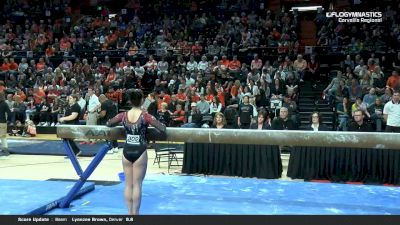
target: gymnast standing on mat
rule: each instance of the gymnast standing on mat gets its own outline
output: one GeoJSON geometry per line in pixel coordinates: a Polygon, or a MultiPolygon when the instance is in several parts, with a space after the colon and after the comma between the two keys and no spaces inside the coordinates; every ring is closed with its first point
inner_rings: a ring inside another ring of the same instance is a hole
{"type": "Polygon", "coordinates": [[[139,214],[139,210],[141,202],[142,188],[142,183],[146,174],[148,158],[147,153],[147,144],[146,133],[149,124],[156,128],[164,136],[166,129],[165,125],[156,120],[153,116],[141,110],[141,106],[143,102],[143,93],[139,90],[135,90],[130,93],[130,96],[132,107],[129,111],[120,113],[116,116],[107,122],[107,126],[111,127],[121,123],[126,130],[127,138],[123,150],[123,154],[122,161],[125,178],[125,186],[124,195],[128,210],[128,214],[135,215],[139,214]]]}

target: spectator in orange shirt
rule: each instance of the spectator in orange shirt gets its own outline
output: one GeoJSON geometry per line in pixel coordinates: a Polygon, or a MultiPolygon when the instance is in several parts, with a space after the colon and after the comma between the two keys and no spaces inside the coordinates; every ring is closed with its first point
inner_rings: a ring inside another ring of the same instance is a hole
{"type": "Polygon", "coordinates": [[[162,99],[162,101],[168,104],[172,103],[171,102],[171,96],[167,94],[163,91],[160,92],[160,96],[162,99]]]}
{"type": "Polygon", "coordinates": [[[53,57],[55,54],[56,48],[55,50],[54,45],[49,45],[45,52],[46,57],[53,57]]]}
{"type": "Polygon", "coordinates": [[[113,68],[111,68],[110,67],[109,72],[105,81],[104,80],[104,85],[106,86],[110,86],[112,82],[114,82],[116,78],[116,74],[113,68]]]}
{"type": "Polygon", "coordinates": [[[198,41],[197,42],[196,40],[195,45],[192,46],[192,53],[194,56],[198,56],[201,55],[203,47],[202,49],[202,47],[198,41]]]}
{"type": "Polygon", "coordinates": [[[114,103],[121,104],[122,102],[122,92],[120,90],[116,90],[113,86],[110,86],[107,93],[106,94],[107,98],[114,102],[114,103]]]}
{"type": "Polygon", "coordinates": [[[193,102],[198,103],[196,102],[200,101],[200,97],[201,96],[197,95],[195,87],[194,89],[193,87],[190,91],[190,98],[191,102],[193,102]]]}
{"type": "Polygon", "coordinates": [[[239,60],[237,60],[237,56],[235,54],[233,57],[233,60],[229,62],[228,68],[230,73],[233,75],[238,75],[236,74],[240,73],[241,64],[239,60]]]}
{"type": "Polygon", "coordinates": [[[5,80],[8,78],[9,68],[9,64],[10,66],[8,58],[4,58],[4,60],[0,68],[0,78],[1,80],[5,80]]]}
{"type": "Polygon", "coordinates": [[[16,91],[17,90],[15,97],[17,94],[22,102],[26,102],[25,101],[27,97],[26,95],[20,88],[16,87],[16,91]]]}
{"type": "Polygon", "coordinates": [[[205,97],[205,100],[210,104],[212,101],[214,97],[214,96],[213,92],[211,88],[207,88],[206,93],[207,93],[205,97]]]}
{"type": "Polygon", "coordinates": [[[60,41],[60,51],[69,51],[71,48],[71,44],[68,40],[67,38],[62,38],[60,41]]]}
{"type": "Polygon", "coordinates": [[[9,63],[9,72],[12,74],[17,74],[18,72],[18,65],[19,64],[15,63],[14,58],[10,58],[9,63]]]}
{"type": "Polygon", "coordinates": [[[173,120],[172,121],[172,126],[174,127],[178,127],[185,123],[185,111],[182,110],[182,106],[181,104],[177,104],[176,106],[176,110],[172,115],[173,120]]]}
{"type": "Polygon", "coordinates": [[[0,81],[0,92],[4,92],[6,89],[4,82],[5,81],[0,81]]]}
{"type": "Polygon", "coordinates": [[[218,90],[217,95],[219,100],[223,107],[225,107],[225,93],[223,87],[221,86],[218,90]]]}
{"type": "Polygon", "coordinates": [[[38,73],[42,73],[46,67],[46,65],[44,59],[45,58],[40,58],[38,63],[36,65],[36,70],[38,73]]]}
{"type": "Polygon", "coordinates": [[[176,93],[176,97],[178,101],[178,103],[184,104],[186,101],[186,95],[183,91],[183,89],[179,89],[177,95],[176,93]]]}
{"type": "Polygon", "coordinates": [[[239,80],[236,80],[230,91],[231,97],[232,99],[236,99],[238,97],[239,91],[241,85],[239,80]]]}
{"type": "Polygon", "coordinates": [[[39,88],[35,87],[34,89],[33,96],[34,100],[34,104],[37,105],[41,103],[43,97],[44,98],[46,97],[46,95],[43,89],[41,88],[39,88]]]}
{"type": "Polygon", "coordinates": [[[229,65],[230,61],[228,60],[226,55],[223,55],[221,61],[220,59],[221,70],[225,71],[228,70],[229,65]]]}
{"type": "Polygon", "coordinates": [[[393,92],[395,89],[400,87],[400,79],[399,75],[397,71],[393,71],[391,76],[388,78],[386,86],[392,89],[393,92]]]}

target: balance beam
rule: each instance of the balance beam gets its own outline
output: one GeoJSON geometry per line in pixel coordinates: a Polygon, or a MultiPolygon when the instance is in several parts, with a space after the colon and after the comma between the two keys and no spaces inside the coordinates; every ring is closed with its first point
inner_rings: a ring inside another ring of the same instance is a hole
{"type": "MultiPolygon", "coordinates": [[[[385,149],[391,149],[396,150],[400,149],[400,134],[394,133],[360,132],[321,131],[320,132],[308,131],[270,130],[254,130],[232,129],[217,129],[195,128],[167,128],[166,137],[162,137],[154,128],[149,127],[148,132],[148,140],[196,143],[242,144],[273,145],[296,146],[310,146],[319,147],[324,146],[335,147],[385,149]]],[[[61,125],[57,127],[57,137],[64,139],[93,139],[116,140],[125,139],[126,135],[123,127],[110,128],[105,126],[67,125],[61,125]]]]}

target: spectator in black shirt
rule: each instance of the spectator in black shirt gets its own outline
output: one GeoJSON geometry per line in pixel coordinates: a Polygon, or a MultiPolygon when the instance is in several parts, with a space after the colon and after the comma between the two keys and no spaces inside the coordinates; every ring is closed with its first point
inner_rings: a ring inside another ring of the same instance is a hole
{"type": "Polygon", "coordinates": [[[171,114],[172,114],[168,109],[168,104],[166,102],[162,102],[164,103],[161,103],[161,111],[160,109],[157,113],[157,120],[158,120],[166,126],[169,126],[170,124],[171,118],[171,114]]]}
{"type": "Polygon", "coordinates": [[[187,115],[188,121],[189,122],[184,124],[180,127],[189,128],[200,128],[202,124],[201,125],[203,116],[197,108],[197,104],[194,102],[192,102],[191,105],[191,109],[188,116],[187,115]]]}
{"type": "Polygon", "coordinates": [[[375,80],[374,78],[373,81],[373,88],[375,88],[377,94],[384,94],[386,87],[386,82],[382,76],[382,74],[377,72],[375,80]]]}
{"type": "Polygon", "coordinates": [[[349,128],[348,131],[363,132],[371,132],[373,131],[372,126],[364,121],[364,115],[362,111],[360,110],[355,110],[353,113],[353,117],[354,121],[350,122],[349,128]]]}
{"type": "Polygon", "coordinates": [[[295,124],[288,116],[288,109],[285,107],[281,107],[280,110],[279,118],[277,118],[275,117],[272,122],[272,129],[275,130],[294,130],[296,129],[296,125],[295,124]]]}
{"type": "Polygon", "coordinates": [[[43,97],[40,104],[38,105],[36,105],[36,109],[39,114],[40,118],[39,121],[40,122],[39,125],[42,126],[48,126],[50,121],[50,106],[47,102],[46,98],[43,97]]]}
{"type": "MultiPolygon", "coordinates": [[[[68,124],[75,125],[79,124],[79,114],[81,110],[80,106],[77,102],[78,100],[78,96],[74,94],[73,94],[68,97],[69,108],[68,106],[67,108],[64,117],[59,118],[59,122],[62,123],[68,124]]],[[[72,139],[69,139],[68,141],[73,151],[76,156],[79,156],[81,152],[72,139]]]]}
{"type": "Polygon", "coordinates": [[[106,125],[106,122],[117,115],[118,114],[116,106],[113,101],[112,101],[109,99],[103,94],[102,93],[99,97],[99,100],[101,104],[101,111],[100,111],[98,124],[101,125],[106,125]]]}
{"type": "MultiPolygon", "coordinates": [[[[113,101],[112,101],[109,99],[103,94],[102,93],[99,97],[99,100],[101,104],[101,110],[99,114],[98,126],[99,125],[106,125],[107,121],[108,121],[113,118],[118,114],[117,108],[113,101]]],[[[118,152],[118,143],[115,139],[112,143],[113,149],[111,149],[107,152],[110,153],[118,152]]]]}
{"type": "Polygon", "coordinates": [[[264,110],[260,110],[258,113],[257,123],[253,123],[250,125],[250,129],[267,130],[271,129],[271,127],[269,123],[269,116],[268,111],[264,110]]]}
{"type": "Polygon", "coordinates": [[[227,128],[227,124],[226,119],[223,113],[219,112],[218,111],[215,115],[214,119],[213,124],[211,127],[211,128],[222,129],[227,128]]]}
{"type": "Polygon", "coordinates": [[[376,130],[377,132],[381,132],[382,130],[383,117],[383,113],[384,105],[381,99],[379,97],[375,99],[375,103],[373,104],[367,109],[371,117],[370,117],[373,122],[374,125],[375,123],[376,130]]]}
{"type": "Polygon", "coordinates": [[[238,126],[242,129],[249,129],[253,114],[253,107],[249,102],[249,96],[247,95],[246,94],[243,98],[243,103],[239,105],[239,109],[238,116],[239,114],[238,121],[238,126]]]}
{"type": "Polygon", "coordinates": [[[322,122],[322,118],[319,112],[313,112],[312,114],[311,112],[310,124],[311,122],[310,126],[307,127],[306,130],[317,131],[327,131],[329,130],[327,126],[322,122]]]}
{"type": "Polygon", "coordinates": [[[10,118],[11,114],[11,113],[10,109],[8,105],[5,101],[5,94],[4,92],[0,92],[0,126],[1,124],[0,130],[1,128],[0,135],[2,143],[2,151],[0,152],[0,156],[7,156],[9,155],[7,139],[7,122],[6,117],[10,118]],[[7,117],[6,115],[7,113],[7,117]]]}

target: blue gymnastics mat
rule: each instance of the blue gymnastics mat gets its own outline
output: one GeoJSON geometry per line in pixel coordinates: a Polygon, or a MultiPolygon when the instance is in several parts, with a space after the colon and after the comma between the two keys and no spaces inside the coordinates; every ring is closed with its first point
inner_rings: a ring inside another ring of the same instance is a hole
{"type": "MultiPolygon", "coordinates": [[[[8,140],[9,149],[10,153],[15,154],[25,154],[30,155],[28,154],[43,155],[66,155],[64,148],[63,142],[60,140],[55,141],[41,140],[8,140]]],[[[77,141],[77,146],[81,149],[82,153],[81,156],[94,156],[105,142],[101,142],[91,145],[81,145],[77,141]]]]}
{"type": "MultiPolygon", "coordinates": [[[[0,179],[0,201],[0,214],[3,215],[26,215],[24,214],[39,215],[44,214],[62,199],[74,185],[74,182],[50,181],[17,180],[0,179]]],[[[87,182],[78,193],[77,197],[94,190],[94,183],[87,182]]]]}
{"type": "MultiPolygon", "coordinates": [[[[143,195],[140,213],[150,215],[286,215],[400,215],[400,188],[369,185],[359,185],[328,183],[322,183],[287,181],[243,178],[225,178],[186,176],[164,175],[148,174],[145,179],[143,186],[143,195]]],[[[124,183],[110,186],[97,185],[95,190],[72,202],[73,207],[62,209],[58,208],[47,213],[53,215],[117,215],[126,214],[127,211],[123,197],[124,183]]]]}

